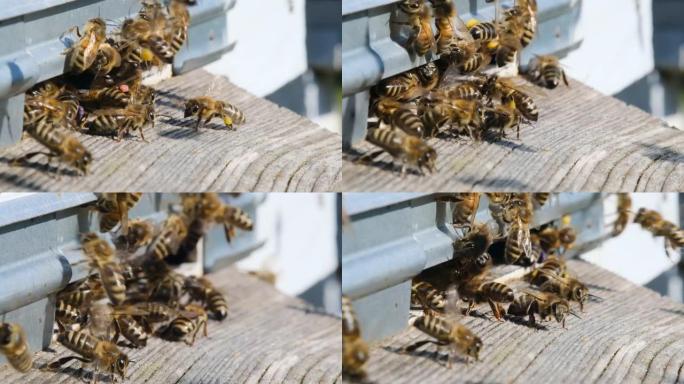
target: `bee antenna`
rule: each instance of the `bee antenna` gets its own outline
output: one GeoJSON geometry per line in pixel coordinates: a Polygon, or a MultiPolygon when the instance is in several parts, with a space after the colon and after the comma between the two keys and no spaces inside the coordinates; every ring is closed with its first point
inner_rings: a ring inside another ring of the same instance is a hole
{"type": "Polygon", "coordinates": [[[580,319],[582,319],[582,317],[578,315],[578,314],[573,311],[569,311],[570,314],[580,319]]]}

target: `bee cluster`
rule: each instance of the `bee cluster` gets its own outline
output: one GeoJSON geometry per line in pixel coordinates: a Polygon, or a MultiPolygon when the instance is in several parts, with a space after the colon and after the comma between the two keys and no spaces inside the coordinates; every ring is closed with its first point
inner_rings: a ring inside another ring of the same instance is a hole
{"type": "MultiPolygon", "coordinates": [[[[438,201],[451,202],[453,209],[452,223],[455,229],[463,232],[463,236],[453,242],[453,257],[450,261],[424,271],[412,279],[411,298],[412,315],[408,323],[432,338],[406,347],[404,351],[411,351],[429,342],[450,348],[449,367],[456,354],[462,355],[467,360],[478,359],[483,343],[482,339],[457,320],[460,315],[469,316],[480,305],[487,304],[496,321],[510,321],[536,328],[544,327],[537,321],[555,320],[564,328],[568,315],[581,316],[572,308],[575,304],[582,313],[587,300],[602,301],[600,297],[591,294],[588,287],[567,267],[564,256],[573,247],[578,235],[568,215],[564,216],[558,225],[551,223],[533,227],[533,214],[549,200],[551,193],[487,193],[490,221],[483,223],[476,222],[475,217],[479,207],[481,193],[457,193],[438,196],[438,201]],[[511,264],[527,267],[521,277],[494,276],[493,264],[511,264]]],[[[684,246],[684,230],[663,219],[660,213],[643,208],[633,213],[630,194],[618,194],[617,218],[613,223],[612,237],[621,234],[631,220],[657,236],[664,237],[667,253],[684,246]]],[[[368,346],[363,340],[349,300],[343,302],[343,371],[351,378],[362,379],[366,376],[364,365],[369,358],[368,346]]]]}
{"type": "MultiPolygon", "coordinates": [[[[200,329],[206,337],[209,319],[222,320],[227,317],[228,307],[226,299],[205,277],[185,276],[173,270],[169,264],[182,262],[190,258],[200,240],[212,225],[223,225],[228,242],[232,241],[237,228],[249,231],[254,227],[251,218],[241,209],[222,202],[217,193],[183,194],[179,213],[171,213],[159,227],[150,221],[137,218],[129,221],[128,212],[141,198],[141,193],[105,193],[100,196],[92,208],[99,213],[100,232],[111,232],[111,242],[93,232],[82,234],[81,247],[92,273],[83,281],[73,283],[57,294],[55,321],[58,330],[57,341],[76,354],[51,362],[46,368],[56,370],[72,359],[95,364],[95,380],[100,370],[125,379],[129,358],[122,348],[144,348],[152,335],[168,341],[183,342],[192,346],[200,329]]],[[[18,324],[1,324],[0,329],[0,351],[6,354],[13,367],[22,372],[28,371],[32,365],[32,358],[28,350],[24,333],[18,324]]]]}
{"type": "MultiPolygon", "coordinates": [[[[446,139],[468,136],[474,141],[503,139],[509,130],[516,130],[518,139],[521,125],[538,121],[539,112],[532,97],[520,89],[518,81],[482,72],[490,64],[500,67],[515,64],[520,51],[529,44],[535,35],[537,22],[537,0],[517,0],[514,6],[501,12],[497,1],[497,16],[493,22],[470,21],[466,24],[459,17],[453,0],[429,0],[430,6],[426,0],[404,0],[398,3],[399,14],[404,14],[408,21],[394,23],[407,24],[411,31],[405,47],[416,55],[423,56],[431,52],[440,54],[439,59],[419,67],[383,80],[371,89],[367,140],[382,150],[361,157],[373,157],[386,152],[402,163],[401,174],[405,175],[407,164],[421,173],[425,170],[430,173],[435,172],[437,152],[425,141],[435,137],[446,139]],[[442,81],[450,69],[459,73],[462,80],[442,87],[442,81]],[[435,37],[432,27],[433,22],[438,32],[435,37]]],[[[548,88],[555,88],[561,81],[568,82],[556,56],[538,56],[531,60],[525,72],[532,82],[548,88]]]]}
{"type": "MultiPolygon", "coordinates": [[[[195,4],[195,0],[170,0],[167,7],[157,0],[145,0],[137,16],[123,21],[116,32],[108,35],[105,20],[99,17],[89,20],[81,31],[75,27],[78,38],[65,52],[67,73],[54,79],[38,84],[26,92],[23,121],[24,132],[47,148],[48,152],[32,152],[13,160],[13,164],[20,165],[40,154],[48,156],[48,166],[54,158],[82,174],[86,174],[93,159],[92,155],[74,133],[82,133],[104,136],[113,136],[118,141],[130,133],[137,131],[144,142],[143,128],[151,124],[154,128],[155,118],[155,90],[143,84],[144,71],[159,68],[172,62],[175,56],[187,39],[190,16],[187,5],[195,4]]],[[[202,122],[206,123],[215,117],[221,118],[229,129],[245,121],[244,114],[236,107],[226,102],[203,96],[186,101],[184,118],[197,117],[196,131],[202,122]]]]}

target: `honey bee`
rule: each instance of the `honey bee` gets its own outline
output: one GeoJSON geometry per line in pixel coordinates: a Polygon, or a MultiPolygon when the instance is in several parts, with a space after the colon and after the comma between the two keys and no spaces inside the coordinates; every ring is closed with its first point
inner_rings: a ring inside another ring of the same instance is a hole
{"type": "Polygon", "coordinates": [[[80,102],[85,106],[94,109],[98,108],[103,105],[111,107],[125,107],[130,101],[130,94],[126,92],[121,91],[119,87],[114,86],[110,86],[97,89],[79,90],[77,96],[80,102]]]}
{"type": "Polygon", "coordinates": [[[152,258],[157,261],[162,261],[167,257],[177,251],[182,241],[187,235],[187,228],[186,224],[181,216],[174,214],[172,214],[165,220],[159,233],[148,247],[148,253],[151,254],[152,258]]]}
{"type": "Polygon", "coordinates": [[[42,154],[48,158],[47,166],[49,166],[53,158],[57,158],[62,162],[75,169],[82,175],[86,175],[93,158],[91,154],[76,137],[67,131],[53,124],[53,121],[48,114],[43,114],[37,117],[32,116],[32,106],[29,104],[25,104],[24,119],[24,131],[41,144],[47,148],[49,152],[38,151],[29,153],[23,156],[12,160],[12,165],[20,165],[34,157],[42,154]]]}
{"type": "Polygon", "coordinates": [[[446,299],[441,291],[437,289],[431,284],[425,281],[415,281],[415,279],[411,287],[411,301],[421,307],[424,311],[432,311],[441,312],[445,310],[446,306],[446,299]]]}
{"type": "Polygon", "coordinates": [[[57,340],[67,348],[81,356],[68,356],[53,362],[48,365],[48,369],[57,369],[66,363],[72,360],[78,360],[85,363],[96,363],[94,377],[97,377],[98,372],[103,369],[110,374],[110,381],[114,383],[114,375],[120,376],[122,380],[126,378],[126,374],[129,362],[128,356],[124,353],[120,351],[116,344],[109,341],[99,339],[87,333],[87,331],[82,330],[80,331],[68,331],[59,333],[57,340]]]}
{"type": "Polygon", "coordinates": [[[564,260],[556,256],[549,256],[542,264],[535,268],[524,276],[523,280],[527,281],[534,285],[540,286],[549,279],[551,275],[561,277],[566,276],[567,267],[564,260]]]}
{"type": "Polygon", "coordinates": [[[531,253],[525,253],[517,260],[516,264],[527,267],[534,265],[542,258],[543,252],[542,248],[540,244],[539,236],[535,233],[531,233],[530,237],[531,245],[531,253]]]}
{"type": "Polygon", "coordinates": [[[540,285],[539,289],[544,292],[556,293],[560,297],[567,300],[579,302],[580,310],[583,310],[583,306],[589,295],[589,290],[586,285],[575,278],[570,276],[560,277],[554,274],[549,274],[547,279],[544,283],[540,285]]]}
{"type": "Polygon", "coordinates": [[[122,234],[117,238],[116,243],[130,252],[134,252],[139,248],[148,246],[152,242],[155,231],[154,225],[149,220],[139,219],[133,219],[128,224],[128,232],[126,235],[122,234]]]}
{"type": "Polygon", "coordinates": [[[635,217],[633,222],[640,224],[645,229],[652,233],[656,237],[665,237],[665,250],[668,258],[672,259],[670,252],[682,247],[684,247],[684,230],[681,229],[673,223],[664,219],[661,214],[655,211],[644,208],[640,208],[635,217]]]}
{"type": "Polygon", "coordinates": [[[533,193],[533,198],[535,203],[540,207],[544,205],[548,200],[550,196],[550,193],[533,193]]]}
{"type": "Polygon", "coordinates": [[[405,44],[407,48],[411,49],[420,56],[424,56],[429,52],[433,52],[437,46],[431,24],[432,15],[430,9],[425,2],[425,0],[404,0],[397,5],[408,17],[408,22],[403,22],[411,27],[412,32],[405,44]]]}
{"type": "Polygon", "coordinates": [[[457,290],[460,297],[464,300],[468,302],[468,307],[465,312],[467,316],[475,305],[482,303],[487,302],[490,306],[494,315],[497,320],[502,321],[502,315],[505,311],[500,303],[511,303],[514,299],[514,291],[508,286],[502,283],[496,282],[489,279],[488,273],[485,271],[477,275],[458,285],[457,290]]]}
{"type": "Polygon", "coordinates": [[[561,81],[567,86],[569,85],[565,72],[561,67],[557,57],[550,55],[546,55],[542,56],[536,56],[530,60],[527,71],[527,73],[532,82],[550,89],[554,89],[559,85],[561,81]]]}
{"type": "Polygon", "coordinates": [[[421,345],[430,342],[435,344],[439,347],[444,346],[450,346],[450,355],[448,361],[448,368],[452,368],[452,361],[455,357],[456,353],[461,353],[465,355],[467,359],[473,358],[478,361],[479,355],[482,348],[482,343],[481,339],[465,326],[454,320],[449,319],[444,316],[430,313],[425,313],[410,320],[410,324],[426,334],[436,339],[436,341],[430,340],[423,342],[416,343],[413,347],[415,348],[417,344],[421,345]]]}
{"type": "Polygon", "coordinates": [[[71,305],[63,300],[58,300],[55,310],[55,320],[61,332],[65,330],[65,326],[73,324],[83,324],[86,318],[79,308],[71,305]]]}
{"type": "Polygon", "coordinates": [[[132,346],[137,348],[146,346],[149,335],[143,326],[135,320],[134,316],[143,316],[148,314],[139,308],[141,307],[126,305],[113,308],[109,304],[95,303],[89,309],[90,329],[92,334],[96,336],[102,336],[108,339],[112,327],[114,331],[114,335],[111,341],[115,344],[121,335],[130,342],[132,346]]]}
{"type": "Polygon", "coordinates": [[[617,236],[621,234],[624,230],[629,222],[632,205],[632,199],[628,193],[621,193],[617,194],[618,201],[617,208],[617,212],[618,216],[613,226],[612,236],[617,236]]]}
{"type": "Polygon", "coordinates": [[[475,100],[457,99],[450,98],[445,94],[434,93],[423,101],[423,118],[432,135],[440,130],[444,127],[448,128],[451,133],[457,135],[466,134],[474,140],[480,139],[481,116],[480,112],[481,106],[479,102],[475,100]]]}
{"type": "Polygon", "coordinates": [[[187,234],[182,241],[177,252],[166,258],[167,262],[173,264],[178,264],[192,260],[197,245],[206,232],[210,224],[214,222],[214,218],[222,207],[222,203],[215,193],[182,194],[182,203],[184,219],[187,224],[187,234]]]}
{"type": "Polygon", "coordinates": [[[526,119],[530,121],[537,121],[539,114],[536,104],[532,98],[520,89],[514,81],[496,76],[486,76],[475,80],[476,84],[480,85],[482,94],[486,95],[490,98],[500,98],[502,105],[506,107],[513,107],[526,119]]]}
{"type": "Polygon", "coordinates": [[[93,302],[104,298],[105,294],[104,290],[98,277],[94,275],[90,275],[86,280],[72,284],[68,286],[57,294],[57,300],[78,309],[84,308],[93,302]]]}
{"type": "Polygon", "coordinates": [[[438,32],[436,39],[436,43],[438,54],[447,53],[449,50],[449,46],[451,42],[456,36],[456,34],[452,20],[457,17],[457,11],[455,6],[451,0],[430,0],[435,14],[435,22],[438,32]]]}
{"type": "Polygon", "coordinates": [[[488,65],[491,60],[491,56],[484,52],[475,52],[464,60],[458,66],[459,71],[464,74],[470,73],[477,72],[481,70],[488,65]]]}
{"type": "Polygon", "coordinates": [[[499,42],[495,58],[497,66],[501,67],[514,62],[516,59],[518,52],[522,50],[523,47],[521,41],[522,36],[524,33],[524,27],[516,21],[510,20],[504,30],[499,34],[499,42]]]}
{"type": "Polygon", "coordinates": [[[455,193],[444,196],[440,196],[437,200],[444,201],[448,201],[453,202],[452,222],[453,226],[473,228],[475,218],[479,205],[480,197],[480,193],[455,193]]]}
{"type": "Polygon", "coordinates": [[[225,297],[222,293],[215,289],[212,283],[204,277],[190,277],[185,279],[185,288],[188,292],[193,300],[197,300],[204,303],[208,311],[218,320],[222,320],[227,317],[228,305],[225,297]]]}
{"type": "Polygon", "coordinates": [[[478,100],[482,99],[482,94],[479,87],[471,83],[458,83],[444,89],[448,97],[453,99],[472,100],[478,100]]]}
{"type": "Polygon", "coordinates": [[[452,260],[454,267],[453,279],[457,282],[461,282],[466,280],[471,277],[476,275],[483,271],[491,261],[491,258],[487,252],[493,241],[492,235],[486,223],[476,223],[465,236],[455,241],[453,245],[454,252],[452,260]]]}
{"type": "Polygon", "coordinates": [[[431,62],[424,65],[417,67],[415,70],[418,78],[424,91],[427,92],[434,90],[439,84],[441,80],[443,71],[438,65],[433,62],[431,62]]]}
{"type": "Polygon", "coordinates": [[[489,22],[478,22],[469,27],[469,31],[472,37],[477,41],[489,41],[494,40],[498,38],[497,28],[495,23],[489,22]]]}
{"type": "Polygon", "coordinates": [[[522,30],[520,34],[520,42],[522,47],[527,47],[536,34],[537,17],[536,19],[537,7],[536,0],[517,0],[515,6],[507,10],[504,14],[504,23],[514,22],[520,26],[522,30]]]}
{"type": "Polygon", "coordinates": [[[170,45],[174,55],[179,51],[181,47],[187,39],[187,32],[190,21],[190,16],[186,5],[182,1],[174,0],[168,5],[169,18],[166,29],[167,31],[165,36],[166,40],[170,42],[170,45]]]}
{"type": "Polygon", "coordinates": [[[504,256],[507,264],[513,264],[517,263],[520,258],[527,253],[523,246],[523,240],[522,235],[523,231],[520,223],[516,221],[511,224],[510,229],[509,236],[507,236],[505,244],[505,252],[504,256]]]}
{"type": "Polygon", "coordinates": [[[11,366],[18,371],[24,373],[29,371],[33,363],[33,359],[28,344],[25,332],[20,325],[11,323],[0,323],[0,352],[4,354],[11,366]]]}
{"type": "Polygon", "coordinates": [[[344,295],[342,297],[342,333],[343,339],[342,368],[344,373],[356,378],[365,378],[366,374],[363,366],[367,361],[369,357],[369,353],[368,346],[362,338],[358,322],[350,299],[344,295]]]}
{"type": "Polygon", "coordinates": [[[192,346],[194,343],[198,332],[202,327],[205,338],[207,335],[207,326],[208,318],[206,312],[202,307],[192,304],[188,304],[181,310],[179,315],[171,321],[169,325],[160,332],[161,336],[173,341],[183,341],[188,345],[192,346]]]}
{"type": "Polygon", "coordinates": [[[81,73],[90,68],[97,58],[100,46],[105,42],[106,36],[106,22],[101,18],[95,18],[88,21],[84,26],[83,35],[79,32],[79,28],[75,26],[77,34],[80,39],[65,51],[67,55],[67,66],[73,73],[81,73]]]}
{"type": "Polygon", "coordinates": [[[528,324],[533,327],[536,323],[535,314],[539,315],[542,320],[553,318],[565,328],[565,321],[568,314],[574,315],[579,318],[579,316],[572,311],[567,300],[563,299],[552,293],[524,290],[509,306],[507,312],[509,315],[521,317],[528,316],[528,324]]]}
{"type": "Polygon", "coordinates": [[[240,208],[228,204],[224,204],[218,214],[218,221],[223,224],[226,238],[229,243],[235,236],[235,227],[246,231],[251,231],[253,228],[253,222],[249,215],[240,208]]]}
{"type": "Polygon", "coordinates": [[[380,127],[368,131],[367,140],[371,143],[381,148],[390,154],[396,160],[400,160],[402,164],[401,171],[401,175],[405,177],[407,165],[414,167],[423,175],[423,167],[430,173],[435,172],[436,151],[420,138],[402,133],[385,127],[380,127]]]}
{"type": "Polygon", "coordinates": [[[385,96],[400,101],[411,101],[425,94],[425,92],[422,87],[420,78],[415,70],[407,71],[380,81],[379,84],[374,87],[373,90],[378,96],[385,96]]]}
{"type": "Polygon", "coordinates": [[[121,55],[117,49],[107,42],[103,42],[99,47],[94,61],[90,68],[96,75],[103,76],[108,74],[121,65],[122,61],[121,55]]]}
{"type": "Polygon", "coordinates": [[[529,193],[521,193],[515,195],[509,200],[507,205],[504,209],[503,218],[506,222],[510,222],[511,226],[508,232],[508,237],[506,241],[505,256],[507,262],[511,264],[515,263],[524,253],[528,254],[532,253],[529,227],[532,221],[533,208],[531,198],[529,193]]]}
{"type": "Polygon", "coordinates": [[[115,251],[107,241],[100,238],[96,233],[90,232],[81,235],[81,246],[86,257],[92,269],[97,268],[103,265],[111,263],[115,261],[115,251]]]}
{"type": "Polygon", "coordinates": [[[150,123],[154,126],[155,114],[153,105],[129,104],[124,108],[112,108],[100,109],[94,112],[92,119],[86,123],[90,133],[97,135],[116,136],[116,140],[120,141],[124,136],[132,131],[139,131],[141,140],[145,141],[143,129],[146,125],[150,123]]]}
{"type": "Polygon", "coordinates": [[[201,123],[204,118],[204,124],[209,123],[212,118],[217,117],[221,118],[228,129],[233,129],[233,124],[241,124],[246,122],[245,114],[233,105],[223,101],[213,99],[207,96],[203,96],[188,100],[185,105],[184,118],[195,116],[198,118],[195,130],[199,130],[201,123]]]}
{"type": "Polygon", "coordinates": [[[173,309],[161,303],[144,301],[144,302],[137,303],[133,306],[139,310],[145,315],[142,317],[145,321],[154,323],[170,321],[175,312],[173,309]]]}
{"type": "Polygon", "coordinates": [[[385,96],[380,96],[375,102],[375,106],[374,108],[378,116],[386,122],[408,134],[418,137],[422,137],[424,133],[424,126],[423,122],[418,115],[405,104],[385,96]]]}
{"type": "Polygon", "coordinates": [[[185,276],[175,272],[167,267],[165,263],[161,262],[155,262],[158,266],[163,266],[161,271],[157,271],[157,273],[154,277],[154,281],[152,286],[152,290],[149,296],[152,300],[163,303],[173,308],[178,308],[185,284],[185,276]]]}
{"type": "Polygon", "coordinates": [[[94,208],[100,213],[100,232],[108,232],[114,229],[121,222],[121,231],[125,236],[128,231],[128,212],[137,204],[143,193],[103,193],[99,195],[94,208]]]}
{"type": "Polygon", "coordinates": [[[561,245],[560,238],[560,234],[558,229],[552,226],[548,226],[539,231],[538,235],[542,249],[546,254],[552,254],[559,249],[561,245]]]}

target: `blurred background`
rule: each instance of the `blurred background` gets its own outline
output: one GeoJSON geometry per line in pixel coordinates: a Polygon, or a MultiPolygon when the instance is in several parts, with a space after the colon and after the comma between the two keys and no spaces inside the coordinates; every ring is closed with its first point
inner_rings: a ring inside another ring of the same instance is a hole
{"type": "MultiPolygon", "coordinates": [[[[570,51],[562,61],[570,75],[604,93],[615,97],[663,119],[680,129],[684,129],[684,24],[682,20],[684,13],[684,0],[609,0],[593,1],[571,0],[580,3],[580,15],[576,22],[575,37],[580,43],[576,49],[570,51]]],[[[549,0],[539,0],[540,5],[549,0]]]]}
{"type": "Polygon", "coordinates": [[[227,13],[228,37],[232,49],[219,60],[206,66],[207,71],[229,77],[232,82],[257,96],[264,97],[295,112],[308,117],[331,131],[341,132],[341,0],[277,0],[257,1],[235,0],[227,13]]]}

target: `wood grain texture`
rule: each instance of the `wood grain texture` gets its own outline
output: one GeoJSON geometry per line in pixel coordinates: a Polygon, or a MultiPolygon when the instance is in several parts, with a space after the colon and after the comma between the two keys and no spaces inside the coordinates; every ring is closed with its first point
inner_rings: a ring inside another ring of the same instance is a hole
{"type": "Polygon", "coordinates": [[[90,174],[84,178],[71,175],[56,177],[54,161],[48,171],[43,157],[32,160],[28,167],[11,167],[8,162],[24,153],[44,149],[32,139],[25,136],[19,144],[0,150],[0,190],[181,192],[194,191],[333,191],[341,179],[340,136],[324,129],[303,117],[263,99],[258,98],[232,84],[225,78],[198,70],[165,81],[157,85],[157,113],[171,117],[158,116],[155,129],[149,127],[145,129],[146,144],[133,135],[118,143],[111,138],[77,134],[87,148],[92,152],[94,159],[90,174]],[[228,101],[242,109],[248,122],[237,127],[237,131],[227,131],[218,118],[194,133],[195,120],[182,118],[184,98],[208,95],[228,101]]]}
{"type": "MultiPolygon", "coordinates": [[[[377,383],[526,383],[667,383],[684,382],[684,305],[671,301],[648,289],[633,284],[605,270],[582,261],[570,261],[569,266],[584,281],[589,284],[592,293],[603,298],[603,303],[589,302],[581,319],[569,317],[564,331],[556,322],[545,322],[546,330],[537,330],[508,321],[503,323],[471,316],[462,321],[483,339],[483,347],[479,361],[467,365],[461,361],[456,362],[451,370],[446,368],[446,348],[438,354],[433,344],[421,347],[412,354],[399,354],[397,351],[427,337],[415,328],[408,328],[400,334],[379,342],[372,347],[367,369],[370,381],[377,383]]],[[[481,312],[487,314],[491,312],[486,304],[480,307],[481,312]]]]}
{"type": "MultiPolygon", "coordinates": [[[[391,173],[390,156],[384,153],[371,164],[354,163],[348,159],[343,164],[343,187],[345,191],[491,191],[496,190],[515,191],[680,191],[684,189],[684,132],[666,125],[663,121],[611,97],[606,96],[576,81],[571,81],[570,87],[559,86],[556,90],[543,90],[544,94],[533,97],[540,110],[540,120],[534,125],[521,127],[521,140],[515,140],[515,132],[503,141],[474,143],[468,139],[447,141],[435,138],[428,142],[438,151],[437,172],[432,175],[422,177],[414,173],[402,179],[397,172],[391,173]]],[[[377,148],[365,142],[354,148],[359,152],[377,148]]]]}
{"type": "MultiPolygon", "coordinates": [[[[289,383],[332,383],[341,381],[341,323],[338,318],[308,310],[307,304],[301,300],[283,295],[266,283],[241,273],[231,267],[209,276],[216,287],[227,295],[229,307],[228,317],[223,322],[209,321],[207,339],[200,334],[194,346],[190,347],[183,343],[174,343],[152,338],[144,349],[126,349],[128,356],[137,362],[129,366],[129,378],[126,383],[289,383]]],[[[76,377],[80,362],[70,363],[60,372],[42,372],[38,368],[57,358],[71,353],[54,341],[51,346],[58,353],[40,352],[35,355],[34,368],[25,375],[15,372],[7,365],[0,366],[0,381],[4,384],[35,383],[82,383],[81,378],[76,377]]],[[[101,381],[107,382],[108,378],[102,374],[101,381]]]]}

